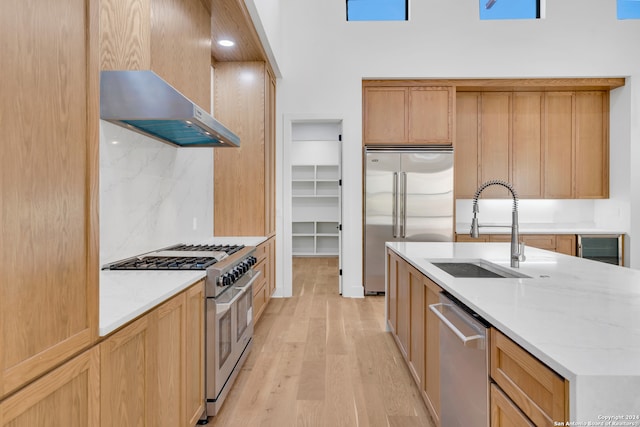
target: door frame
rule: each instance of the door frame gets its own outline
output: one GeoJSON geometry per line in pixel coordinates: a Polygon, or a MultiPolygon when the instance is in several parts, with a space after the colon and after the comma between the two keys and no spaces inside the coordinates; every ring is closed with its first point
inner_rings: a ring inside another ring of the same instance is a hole
{"type": "MultiPolygon", "coordinates": [[[[291,144],[293,143],[292,130],[294,124],[305,123],[316,123],[339,124],[342,129],[343,119],[332,115],[312,114],[283,114],[283,121],[282,179],[282,236],[279,240],[282,247],[282,257],[281,267],[283,283],[283,297],[291,297],[293,292],[292,285],[293,276],[292,271],[292,259],[293,255],[292,244],[292,192],[291,188],[292,176],[291,144]]],[[[342,270],[342,231],[339,232],[338,264],[339,271],[342,270]]],[[[343,225],[342,191],[343,186],[340,186],[339,215],[339,224],[343,225]]],[[[339,141],[339,156],[340,160],[339,173],[342,180],[342,149],[344,141],[339,141]]],[[[339,274],[338,291],[342,296],[343,282],[343,276],[339,274]]]]}

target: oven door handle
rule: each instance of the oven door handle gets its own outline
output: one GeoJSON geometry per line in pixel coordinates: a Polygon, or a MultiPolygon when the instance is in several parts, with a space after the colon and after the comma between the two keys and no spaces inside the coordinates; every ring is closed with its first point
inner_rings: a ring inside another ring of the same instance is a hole
{"type": "Polygon", "coordinates": [[[236,286],[236,288],[243,290],[247,289],[249,287],[254,283],[261,274],[261,272],[259,271],[255,271],[254,269],[254,273],[252,277],[247,283],[242,286],[236,286]]]}
{"type": "Polygon", "coordinates": [[[231,289],[238,289],[239,291],[230,301],[226,302],[216,302],[216,312],[219,314],[223,313],[230,309],[231,306],[243,295],[247,292],[249,288],[258,277],[260,274],[260,272],[256,272],[258,273],[243,287],[237,286],[231,289]]]}

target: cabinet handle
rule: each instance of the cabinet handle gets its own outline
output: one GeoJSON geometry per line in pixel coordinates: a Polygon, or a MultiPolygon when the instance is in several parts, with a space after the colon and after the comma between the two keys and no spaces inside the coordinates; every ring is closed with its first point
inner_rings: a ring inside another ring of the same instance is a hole
{"type": "Polygon", "coordinates": [[[393,176],[393,209],[392,213],[393,219],[392,229],[393,237],[396,238],[398,237],[398,231],[397,233],[398,227],[398,173],[394,171],[393,176]]]}

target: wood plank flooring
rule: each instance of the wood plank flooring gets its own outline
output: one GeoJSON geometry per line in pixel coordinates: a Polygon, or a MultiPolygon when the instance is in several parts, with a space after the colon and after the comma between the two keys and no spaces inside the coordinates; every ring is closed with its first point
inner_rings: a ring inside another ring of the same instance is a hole
{"type": "Polygon", "coordinates": [[[219,414],[209,420],[209,425],[217,427],[284,427],[288,426],[329,427],[389,427],[434,426],[403,359],[391,336],[384,328],[384,296],[369,296],[363,299],[343,298],[338,294],[337,258],[295,257],[293,261],[293,298],[272,299],[255,328],[253,348],[219,414]]]}

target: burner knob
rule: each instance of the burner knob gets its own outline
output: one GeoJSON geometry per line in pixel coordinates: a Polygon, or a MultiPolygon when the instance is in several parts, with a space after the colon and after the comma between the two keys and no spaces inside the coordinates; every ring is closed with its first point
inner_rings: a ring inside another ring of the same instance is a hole
{"type": "Polygon", "coordinates": [[[225,274],[222,278],[222,285],[225,286],[230,286],[232,283],[232,279],[230,275],[229,274],[225,274]]]}

